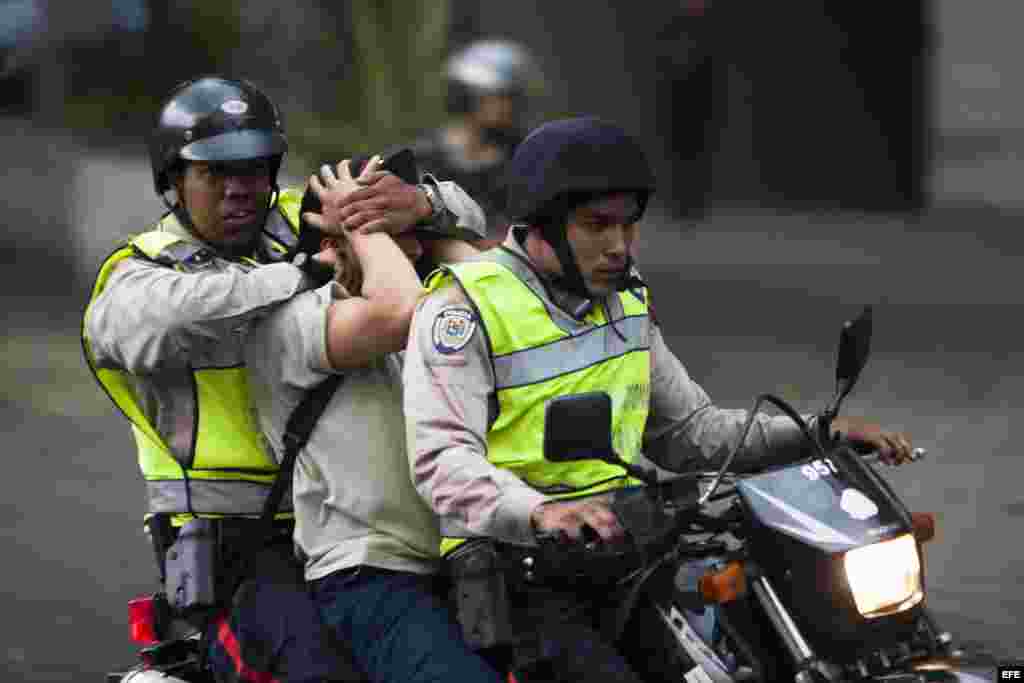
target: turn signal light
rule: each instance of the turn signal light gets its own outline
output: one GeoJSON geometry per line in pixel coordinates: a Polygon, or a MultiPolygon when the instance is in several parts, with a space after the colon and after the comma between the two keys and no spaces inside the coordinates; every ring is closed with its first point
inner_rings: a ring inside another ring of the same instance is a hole
{"type": "Polygon", "coordinates": [[[931,513],[912,513],[912,524],[914,536],[919,543],[924,543],[933,539],[936,531],[935,515],[931,513]]]}
{"type": "Polygon", "coordinates": [[[734,561],[717,570],[706,574],[700,578],[698,584],[701,595],[708,603],[723,604],[733,601],[745,595],[747,589],[745,572],[741,562],[734,561]]]}
{"type": "Polygon", "coordinates": [[[131,640],[142,645],[153,645],[160,642],[156,634],[156,612],[154,602],[154,598],[150,597],[138,598],[129,601],[129,623],[131,640]]]}

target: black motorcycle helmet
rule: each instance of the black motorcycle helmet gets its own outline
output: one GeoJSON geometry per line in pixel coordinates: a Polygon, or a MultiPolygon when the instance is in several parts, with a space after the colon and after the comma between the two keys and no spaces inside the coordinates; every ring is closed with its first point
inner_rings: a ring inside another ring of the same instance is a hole
{"type": "Polygon", "coordinates": [[[278,171],[288,146],[277,107],[266,95],[249,82],[212,75],[190,80],[178,85],[169,95],[160,109],[150,143],[150,155],[155,191],[166,202],[164,195],[173,186],[173,175],[188,161],[235,161],[262,158],[271,158],[271,180],[276,201],[278,171]]]}
{"type": "Polygon", "coordinates": [[[506,170],[507,213],[514,223],[538,226],[544,239],[552,246],[563,268],[563,287],[584,298],[591,298],[566,235],[568,216],[574,208],[593,199],[610,193],[631,192],[637,195],[640,209],[633,220],[639,220],[655,187],[655,178],[645,153],[637,141],[618,125],[595,117],[584,117],[549,122],[535,129],[517,148],[506,170]]]}

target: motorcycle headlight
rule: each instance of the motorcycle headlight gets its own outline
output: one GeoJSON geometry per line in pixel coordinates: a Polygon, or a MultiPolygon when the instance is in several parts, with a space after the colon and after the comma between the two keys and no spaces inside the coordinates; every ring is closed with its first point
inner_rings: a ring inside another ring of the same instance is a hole
{"type": "Polygon", "coordinates": [[[916,605],[924,597],[921,585],[921,566],[916,543],[912,535],[906,534],[896,538],[851,550],[844,555],[843,562],[848,583],[858,611],[866,618],[877,617],[902,611],[916,605]]]}

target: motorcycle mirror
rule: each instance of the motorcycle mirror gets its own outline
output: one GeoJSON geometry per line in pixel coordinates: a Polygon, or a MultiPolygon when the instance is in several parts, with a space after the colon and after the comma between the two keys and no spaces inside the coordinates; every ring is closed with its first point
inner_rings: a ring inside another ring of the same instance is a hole
{"type": "Polygon", "coordinates": [[[866,306],[855,320],[845,322],[840,335],[836,372],[837,396],[835,404],[836,408],[841,400],[851,391],[866,363],[870,350],[870,344],[872,333],[872,306],[866,306]]]}
{"type": "Polygon", "coordinates": [[[621,462],[612,447],[612,411],[610,395],[602,391],[561,396],[553,399],[546,405],[543,444],[543,458],[553,462],[566,462],[588,459],[597,459],[617,464],[621,462]]]}
{"type": "Polygon", "coordinates": [[[656,485],[658,481],[656,473],[623,460],[612,448],[612,412],[611,397],[605,392],[599,391],[555,397],[546,405],[543,444],[543,458],[553,462],[567,462],[590,459],[597,459],[622,468],[631,476],[651,486],[656,485]]]}

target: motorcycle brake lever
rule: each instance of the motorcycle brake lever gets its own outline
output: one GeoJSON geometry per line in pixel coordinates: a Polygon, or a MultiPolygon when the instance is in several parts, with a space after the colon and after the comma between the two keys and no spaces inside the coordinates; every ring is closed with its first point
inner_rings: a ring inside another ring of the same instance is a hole
{"type": "MultiPolygon", "coordinates": [[[[887,464],[882,461],[879,452],[876,450],[862,456],[862,460],[867,463],[872,465],[883,464],[887,464]]],[[[912,463],[925,459],[928,453],[927,449],[920,447],[916,447],[912,449],[909,462],[912,463]]]]}
{"type": "Polygon", "coordinates": [[[544,531],[537,531],[536,536],[539,545],[544,546],[559,546],[564,548],[568,546],[574,546],[591,551],[599,548],[602,542],[599,534],[593,528],[588,525],[581,526],[581,537],[577,540],[573,540],[564,530],[559,529],[544,531]]]}
{"type": "Polygon", "coordinates": [[[569,538],[567,534],[562,530],[558,529],[547,531],[536,531],[535,536],[539,546],[563,545],[568,542],[569,538]]]}
{"type": "Polygon", "coordinates": [[[537,532],[536,537],[539,546],[563,553],[577,554],[581,552],[597,554],[616,551],[616,546],[605,544],[596,530],[584,524],[581,530],[581,538],[574,540],[563,530],[557,530],[537,532]]]}

